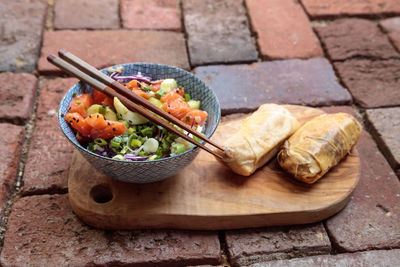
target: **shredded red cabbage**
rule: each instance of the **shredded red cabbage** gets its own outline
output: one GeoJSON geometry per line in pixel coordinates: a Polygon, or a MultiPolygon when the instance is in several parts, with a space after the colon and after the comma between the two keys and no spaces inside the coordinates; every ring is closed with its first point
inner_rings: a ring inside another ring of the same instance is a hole
{"type": "Polygon", "coordinates": [[[124,76],[120,76],[114,75],[112,78],[115,80],[133,80],[133,79],[138,81],[141,82],[151,83],[151,79],[150,77],[134,75],[124,76]]]}
{"type": "Polygon", "coordinates": [[[127,159],[134,161],[143,161],[149,158],[150,155],[151,157],[151,154],[147,155],[149,156],[144,156],[144,157],[132,154],[126,154],[125,153],[124,158],[127,159]]]}
{"type": "Polygon", "coordinates": [[[103,151],[97,150],[95,152],[96,154],[107,157],[111,158],[115,156],[116,154],[117,156],[117,152],[116,152],[112,149],[108,146],[110,145],[107,145],[103,147],[104,149],[103,151]]]}

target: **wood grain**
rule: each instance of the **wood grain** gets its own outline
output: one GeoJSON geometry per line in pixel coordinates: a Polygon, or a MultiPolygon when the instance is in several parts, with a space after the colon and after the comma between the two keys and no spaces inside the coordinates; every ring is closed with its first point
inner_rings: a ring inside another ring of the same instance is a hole
{"type": "MultiPolygon", "coordinates": [[[[95,227],[107,229],[139,229],[162,228],[197,229],[228,229],[283,225],[302,224],[320,221],[336,213],[346,205],[358,181],[360,172],[360,162],[357,151],[353,150],[347,157],[315,184],[309,185],[295,180],[281,170],[274,159],[249,177],[236,175],[216,161],[214,157],[201,150],[194,162],[177,175],[161,182],[150,184],[128,184],[111,179],[95,170],[76,150],[74,153],[69,175],[69,197],[73,210],[84,222],[95,227]]],[[[218,143],[234,131],[233,125],[238,125],[242,117],[234,116],[229,121],[222,121],[212,139],[218,143]]],[[[299,106],[286,106],[302,123],[323,112],[321,110],[299,106]]]]}

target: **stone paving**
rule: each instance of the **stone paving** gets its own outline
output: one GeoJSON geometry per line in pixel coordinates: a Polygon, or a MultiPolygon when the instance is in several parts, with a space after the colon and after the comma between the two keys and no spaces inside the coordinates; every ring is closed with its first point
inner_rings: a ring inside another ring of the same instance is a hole
{"type": "Polygon", "coordinates": [[[356,0],[179,0],[18,0],[1,0],[0,5],[0,132],[1,137],[0,190],[0,265],[8,266],[219,266],[399,266],[400,251],[400,100],[400,6],[397,0],[360,1],[356,0]],[[365,129],[357,145],[361,160],[361,178],[349,204],[338,214],[322,222],[308,225],[221,231],[146,230],[130,231],[102,231],[83,224],[74,214],[68,202],[67,174],[73,149],[59,129],[56,115],[61,98],[76,79],[66,77],[46,61],[45,57],[61,48],[68,50],[99,68],[118,63],[145,61],[173,65],[191,71],[212,87],[220,100],[223,115],[254,111],[260,104],[268,102],[298,104],[320,107],[327,112],[343,111],[354,114],[363,124],[365,129]]]}

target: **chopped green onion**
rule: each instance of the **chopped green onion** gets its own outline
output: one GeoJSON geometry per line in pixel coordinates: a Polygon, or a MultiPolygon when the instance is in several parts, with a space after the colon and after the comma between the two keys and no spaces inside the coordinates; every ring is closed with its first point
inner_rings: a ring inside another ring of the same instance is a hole
{"type": "Polygon", "coordinates": [[[167,137],[164,139],[169,143],[175,142],[174,141],[177,137],[177,135],[173,133],[171,133],[169,132],[167,137]]]}
{"type": "Polygon", "coordinates": [[[129,137],[128,141],[127,142],[128,147],[131,148],[132,148],[131,143],[133,139],[138,139],[138,136],[134,133],[132,133],[129,137]]]}
{"type": "Polygon", "coordinates": [[[89,143],[87,149],[92,152],[95,152],[94,145],[95,145],[94,142],[90,142],[92,143],[89,143]]]}
{"type": "Polygon", "coordinates": [[[120,152],[118,153],[122,154],[126,154],[127,153],[129,148],[127,147],[129,146],[124,146],[120,152]]]}
{"type": "Polygon", "coordinates": [[[94,143],[100,146],[104,146],[107,145],[107,141],[101,138],[96,138],[94,141],[94,143]]]}
{"type": "Polygon", "coordinates": [[[132,139],[129,144],[130,144],[130,147],[133,148],[137,148],[141,146],[142,144],[142,142],[140,140],[136,139],[132,139]]]}
{"type": "Polygon", "coordinates": [[[112,158],[112,159],[121,160],[126,160],[123,155],[117,154],[119,155],[117,155],[113,157],[112,158]]]}
{"type": "Polygon", "coordinates": [[[160,99],[162,96],[166,94],[166,91],[163,89],[161,89],[155,94],[156,98],[160,99]]]}
{"type": "Polygon", "coordinates": [[[125,136],[127,137],[123,137],[122,140],[122,142],[124,145],[128,143],[129,137],[125,136]]]}
{"type": "MultiPolygon", "coordinates": [[[[122,139],[123,138],[131,136],[127,133],[129,132],[126,132],[121,135],[122,139]]],[[[125,140],[124,142],[126,142],[125,140]]]]}
{"type": "Polygon", "coordinates": [[[111,139],[110,143],[110,147],[113,149],[117,150],[120,149],[121,145],[122,138],[120,136],[116,136],[112,139],[111,139]]]}
{"type": "Polygon", "coordinates": [[[103,115],[106,115],[106,106],[100,106],[98,110],[99,113],[103,115]]]}
{"type": "Polygon", "coordinates": [[[139,156],[144,157],[148,155],[148,153],[144,151],[140,151],[139,154],[139,156]]]}
{"type": "Polygon", "coordinates": [[[77,99],[76,104],[78,104],[78,105],[82,103],[79,99],[78,101],[77,99]]]}
{"type": "Polygon", "coordinates": [[[178,143],[174,143],[173,145],[172,143],[171,149],[171,153],[175,154],[179,154],[184,152],[186,149],[184,144],[178,143]]]}
{"type": "Polygon", "coordinates": [[[152,137],[153,133],[153,129],[151,127],[147,127],[143,129],[142,128],[141,132],[144,136],[151,137],[152,137]]]}
{"type": "Polygon", "coordinates": [[[158,156],[157,155],[153,155],[149,157],[148,160],[151,161],[157,159],[158,156]]]}
{"type": "Polygon", "coordinates": [[[163,155],[164,153],[166,154],[168,153],[170,149],[170,145],[163,139],[161,144],[161,148],[163,155]]]}
{"type": "Polygon", "coordinates": [[[186,102],[190,101],[190,95],[188,94],[184,94],[184,98],[186,102]]]}
{"type": "Polygon", "coordinates": [[[160,146],[156,149],[158,150],[154,153],[156,154],[158,158],[161,158],[163,154],[163,150],[161,146],[160,146]]]}
{"type": "Polygon", "coordinates": [[[72,96],[74,98],[78,95],[75,93],[73,93],[72,96]]]}
{"type": "Polygon", "coordinates": [[[103,150],[104,152],[104,148],[103,147],[96,144],[95,143],[93,147],[94,151],[98,150],[102,152],[103,150]]]}
{"type": "Polygon", "coordinates": [[[134,127],[132,127],[128,129],[128,134],[131,135],[131,134],[136,132],[136,128],[134,127]]]}
{"type": "Polygon", "coordinates": [[[141,87],[142,90],[146,92],[148,92],[153,91],[153,87],[151,86],[144,86],[146,87],[141,87]]]}

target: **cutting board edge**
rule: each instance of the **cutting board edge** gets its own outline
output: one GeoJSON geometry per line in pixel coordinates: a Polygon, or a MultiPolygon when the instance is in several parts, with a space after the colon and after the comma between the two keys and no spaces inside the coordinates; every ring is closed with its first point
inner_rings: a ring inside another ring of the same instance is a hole
{"type": "Polygon", "coordinates": [[[138,223],[132,220],[128,220],[125,226],[121,227],[121,219],[129,219],[118,215],[108,216],[95,213],[89,210],[82,209],[82,205],[77,204],[69,196],[69,202],[78,218],[87,224],[93,227],[106,230],[128,230],[151,229],[173,229],[196,230],[227,230],[273,226],[293,225],[293,216],[296,216],[296,225],[316,223],[324,220],[334,215],[342,210],[349,202],[354,192],[355,186],[347,196],[336,202],[323,208],[305,211],[268,213],[235,215],[189,215],[167,214],[147,214],[142,216],[141,220],[147,223],[138,223]],[[227,220],[229,221],[220,223],[219,227],[215,227],[215,220],[227,220]],[[305,218],[300,220],[298,216],[307,214],[305,218]],[[160,217],[162,221],[154,224],[148,222],[160,221],[160,217]],[[248,222],[250,218],[253,218],[251,226],[248,222]],[[184,218],[184,220],[177,220],[177,218],[184,218]],[[266,224],[264,220],[269,220],[266,224]],[[314,216],[307,215],[314,214],[314,216]]]}

